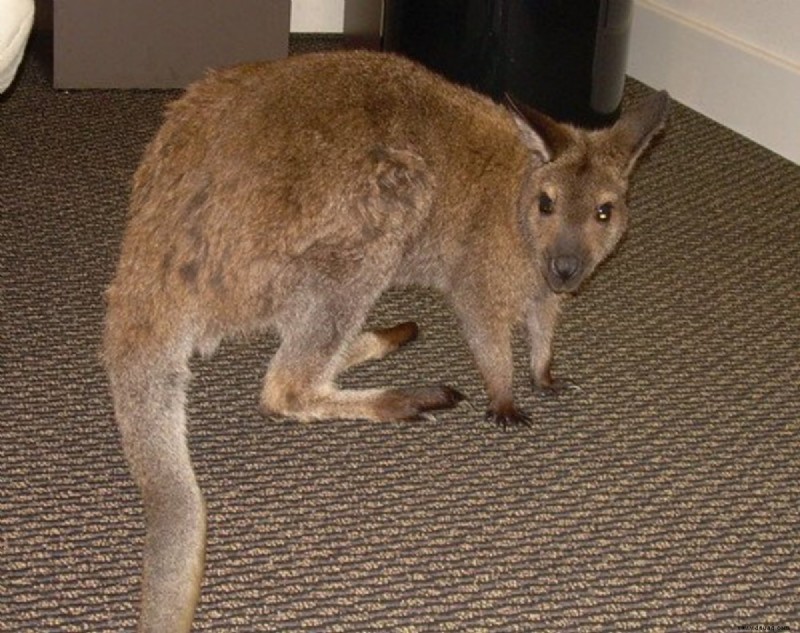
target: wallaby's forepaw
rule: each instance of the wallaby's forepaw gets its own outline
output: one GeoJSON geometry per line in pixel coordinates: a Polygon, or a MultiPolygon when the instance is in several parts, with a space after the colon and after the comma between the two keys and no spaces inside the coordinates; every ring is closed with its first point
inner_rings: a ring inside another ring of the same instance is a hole
{"type": "Polygon", "coordinates": [[[532,427],[532,422],[529,416],[512,407],[496,411],[491,409],[485,413],[485,419],[489,422],[498,426],[503,430],[509,430],[514,428],[527,427],[532,427]]]}
{"type": "Polygon", "coordinates": [[[569,392],[578,392],[582,391],[581,387],[574,383],[568,380],[559,378],[555,378],[550,380],[548,384],[540,384],[534,383],[533,388],[535,393],[544,397],[554,397],[569,392]]]}

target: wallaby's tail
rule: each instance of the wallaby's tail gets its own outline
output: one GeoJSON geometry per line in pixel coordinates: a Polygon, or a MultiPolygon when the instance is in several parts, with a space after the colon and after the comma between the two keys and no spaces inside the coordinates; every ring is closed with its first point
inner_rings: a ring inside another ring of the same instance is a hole
{"type": "Polygon", "coordinates": [[[176,344],[147,345],[148,337],[121,326],[110,309],[105,336],[105,360],[110,380],[116,418],[121,433],[122,443],[131,471],[143,498],[146,521],[141,610],[139,632],[179,633],[190,630],[193,613],[198,599],[203,570],[206,526],[204,502],[192,468],[186,434],[185,400],[189,377],[188,362],[191,346],[176,344]]]}

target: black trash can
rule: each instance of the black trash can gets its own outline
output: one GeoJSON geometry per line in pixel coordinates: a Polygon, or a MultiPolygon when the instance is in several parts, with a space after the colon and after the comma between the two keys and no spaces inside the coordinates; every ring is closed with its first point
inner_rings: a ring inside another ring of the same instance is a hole
{"type": "Polygon", "coordinates": [[[398,52],[420,61],[448,77],[500,100],[507,93],[557,119],[586,127],[601,127],[613,123],[619,114],[624,84],[633,0],[385,0],[383,23],[383,50],[398,52]]]}

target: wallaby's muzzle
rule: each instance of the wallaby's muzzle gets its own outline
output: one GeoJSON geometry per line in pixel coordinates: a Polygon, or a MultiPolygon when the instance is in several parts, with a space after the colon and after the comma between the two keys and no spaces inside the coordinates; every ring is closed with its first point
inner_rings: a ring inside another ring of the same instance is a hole
{"type": "Polygon", "coordinates": [[[552,291],[557,293],[572,292],[576,291],[586,276],[587,270],[584,260],[580,255],[570,252],[548,254],[545,259],[545,276],[547,283],[552,291]]]}

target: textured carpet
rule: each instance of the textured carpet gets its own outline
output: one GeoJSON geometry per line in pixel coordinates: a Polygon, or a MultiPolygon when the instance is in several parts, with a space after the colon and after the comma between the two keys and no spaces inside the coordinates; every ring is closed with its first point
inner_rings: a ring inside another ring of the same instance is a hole
{"type": "MultiPolygon", "coordinates": [[[[260,379],[277,340],[270,338],[226,343],[212,360],[196,361],[190,401],[191,446],[210,516],[207,572],[195,627],[197,631],[367,631],[742,630],[755,625],[800,630],[800,169],[685,108],[675,105],[667,134],[641,164],[632,188],[633,224],[622,249],[568,307],[557,337],[556,368],[582,388],[552,399],[533,396],[526,383],[524,344],[519,344],[517,397],[536,422],[532,429],[506,433],[483,422],[483,387],[450,315],[436,295],[390,292],[371,317],[382,325],[414,317],[422,325],[423,339],[397,355],[347,374],[349,384],[370,385],[447,382],[467,393],[474,405],[438,416],[437,422],[380,425],[354,421],[311,425],[265,420],[256,412],[260,379]]],[[[134,628],[143,522],[139,501],[121,456],[104,375],[97,359],[103,311],[103,290],[112,273],[123,225],[129,177],[145,144],[159,124],[161,108],[176,92],[52,91],[47,62],[30,55],[15,90],[0,101],[0,590],[0,631],[120,631],[134,628]]],[[[631,82],[627,96],[639,97],[649,89],[631,82]]]]}

